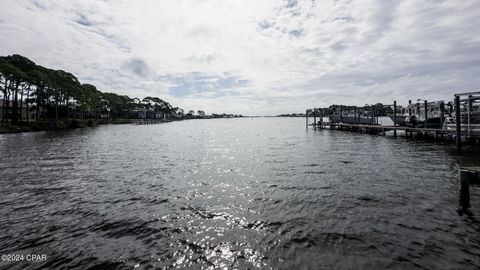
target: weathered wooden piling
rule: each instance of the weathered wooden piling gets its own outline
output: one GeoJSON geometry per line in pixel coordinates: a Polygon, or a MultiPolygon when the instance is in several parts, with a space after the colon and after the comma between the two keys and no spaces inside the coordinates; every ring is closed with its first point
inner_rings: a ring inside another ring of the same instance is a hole
{"type": "Polygon", "coordinates": [[[442,123],[442,126],[445,120],[445,106],[444,101],[441,101],[440,106],[440,123],[442,123]]]}
{"type": "MultiPolygon", "coordinates": [[[[393,117],[394,127],[398,126],[397,125],[396,116],[397,104],[396,99],[393,104],[394,110],[394,119],[393,117]]],[[[398,137],[397,136],[397,130],[395,129],[393,130],[394,134],[394,138],[398,137]]],[[[385,132],[384,130],[384,134],[385,136],[385,132]]]]}
{"type": "Polygon", "coordinates": [[[372,104],[371,109],[371,125],[375,124],[374,123],[375,114],[374,110],[374,106],[372,104]]]}
{"type": "Polygon", "coordinates": [[[308,108],[305,113],[306,124],[306,128],[308,131],[308,108]]]}
{"type": "Polygon", "coordinates": [[[424,126],[426,128],[428,128],[428,104],[427,100],[424,100],[424,112],[425,110],[424,115],[425,119],[424,126]]]}
{"type": "Polygon", "coordinates": [[[320,122],[322,127],[323,127],[324,113],[324,109],[322,109],[321,112],[320,122]]]}
{"type": "Polygon", "coordinates": [[[470,208],[470,193],[469,188],[471,180],[474,175],[472,171],[463,169],[459,169],[459,204],[461,209],[464,210],[470,208]]]}
{"type": "Polygon", "coordinates": [[[456,95],[455,98],[455,106],[456,124],[456,141],[457,151],[460,152],[462,148],[461,133],[461,124],[460,105],[460,96],[456,95]]]}
{"type": "Polygon", "coordinates": [[[409,118],[412,116],[412,112],[411,107],[412,101],[410,100],[408,100],[408,110],[409,118]]]}

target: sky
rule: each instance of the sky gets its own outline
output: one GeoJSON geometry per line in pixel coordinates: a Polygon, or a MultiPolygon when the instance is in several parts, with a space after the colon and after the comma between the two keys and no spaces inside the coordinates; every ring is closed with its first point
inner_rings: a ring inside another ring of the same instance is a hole
{"type": "Polygon", "coordinates": [[[456,1],[428,0],[362,0],[356,1],[326,0],[99,0],[0,0],[0,55],[20,54],[43,66],[70,71],[83,83],[95,84],[101,91],[118,93],[136,97],[157,96],[186,110],[203,110],[207,113],[240,113],[246,115],[269,115],[304,112],[306,108],[321,107],[333,104],[360,105],[377,103],[392,104],[394,99],[400,104],[406,104],[409,99],[451,100],[454,93],[476,91],[480,90],[480,2],[475,0],[456,1]]]}

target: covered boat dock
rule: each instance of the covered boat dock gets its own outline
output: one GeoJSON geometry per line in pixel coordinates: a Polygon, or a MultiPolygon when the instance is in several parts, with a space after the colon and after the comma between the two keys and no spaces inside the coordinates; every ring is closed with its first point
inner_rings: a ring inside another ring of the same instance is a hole
{"type": "Polygon", "coordinates": [[[410,101],[406,108],[408,108],[408,115],[402,114],[395,100],[392,105],[376,105],[359,107],[355,106],[333,105],[328,108],[319,108],[307,109],[305,114],[306,118],[306,129],[310,126],[315,129],[322,129],[341,130],[364,133],[385,135],[392,132],[395,138],[399,133],[403,133],[405,137],[414,138],[455,141],[458,150],[461,151],[462,143],[478,143],[480,139],[480,92],[469,92],[454,95],[454,101],[446,103],[442,101],[429,102],[422,99],[416,100],[424,102],[414,104],[410,101]],[[422,115],[418,117],[423,121],[418,125],[409,123],[405,124],[405,118],[409,119],[420,111],[422,115]],[[387,116],[387,111],[394,124],[384,125],[378,123],[379,116],[387,116]],[[433,106],[436,106],[435,115],[435,119],[437,123],[433,122],[431,115],[433,106]],[[310,118],[313,118],[313,123],[308,122],[310,118]]]}

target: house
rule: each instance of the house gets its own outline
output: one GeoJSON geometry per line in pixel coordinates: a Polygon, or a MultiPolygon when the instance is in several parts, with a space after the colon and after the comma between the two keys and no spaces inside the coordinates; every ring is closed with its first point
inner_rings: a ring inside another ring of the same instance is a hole
{"type": "MultiPolygon", "coordinates": [[[[27,117],[27,112],[29,119],[35,119],[37,114],[37,112],[31,110],[31,105],[30,105],[28,113],[27,110],[27,106],[24,102],[22,105],[18,104],[18,110],[20,110],[20,106],[22,106],[21,111],[21,118],[19,119],[26,120],[27,117]]],[[[7,114],[9,119],[13,118],[12,117],[11,115],[13,111],[13,101],[9,101],[9,105],[7,114]]],[[[4,100],[0,101],[0,119],[3,119],[4,108],[4,104],[3,101],[4,100]]]]}
{"type": "Polygon", "coordinates": [[[162,112],[158,111],[156,112],[152,110],[141,109],[136,112],[136,116],[135,117],[139,119],[163,119],[165,116],[166,115],[162,112]]]}
{"type": "Polygon", "coordinates": [[[138,110],[136,114],[136,118],[141,119],[147,119],[147,111],[144,109],[140,110],[138,110]]]}
{"type": "Polygon", "coordinates": [[[163,112],[159,111],[155,112],[155,119],[161,119],[165,118],[165,114],[163,112]]]}
{"type": "Polygon", "coordinates": [[[102,107],[101,114],[101,118],[110,118],[110,108],[106,107],[104,107],[103,109],[102,107]]]}

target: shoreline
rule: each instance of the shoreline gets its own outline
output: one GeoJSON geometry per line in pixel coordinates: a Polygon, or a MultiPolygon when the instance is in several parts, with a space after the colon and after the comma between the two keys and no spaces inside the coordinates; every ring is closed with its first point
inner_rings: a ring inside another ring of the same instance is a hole
{"type": "MultiPolygon", "coordinates": [[[[173,122],[177,121],[192,120],[219,119],[231,119],[229,118],[203,118],[198,117],[194,118],[165,119],[163,120],[157,119],[132,119],[122,118],[105,120],[107,119],[90,119],[86,120],[72,119],[58,120],[55,124],[55,121],[42,121],[18,124],[19,125],[8,125],[0,126],[0,135],[5,134],[34,132],[64,130],[69,130],[82,128],[95,127],[99,125],[107,125],[111,124],[115,125],[122,124],[126,124],[147,123],[151,121],[155,124],[173,122]]],[[[231,117],[234,118],[246,118],[244,117],[231,117]]]]}
{"type": "Polygon", "coordinates": [[[55,121],[44,121],[25,123],[17,125],[10,125],[0,126],[0,134],[26,133],[29,132],[52,131],[61,130],[69,130],[82,128],[93,127],[100,125],[113,124],[131,124],[139,120],[137,119],[122,119],[112,119],[107,121],[100,119],[90,119],[86,120],[72,119],[60,120],[55,123],[55,121]]]}

